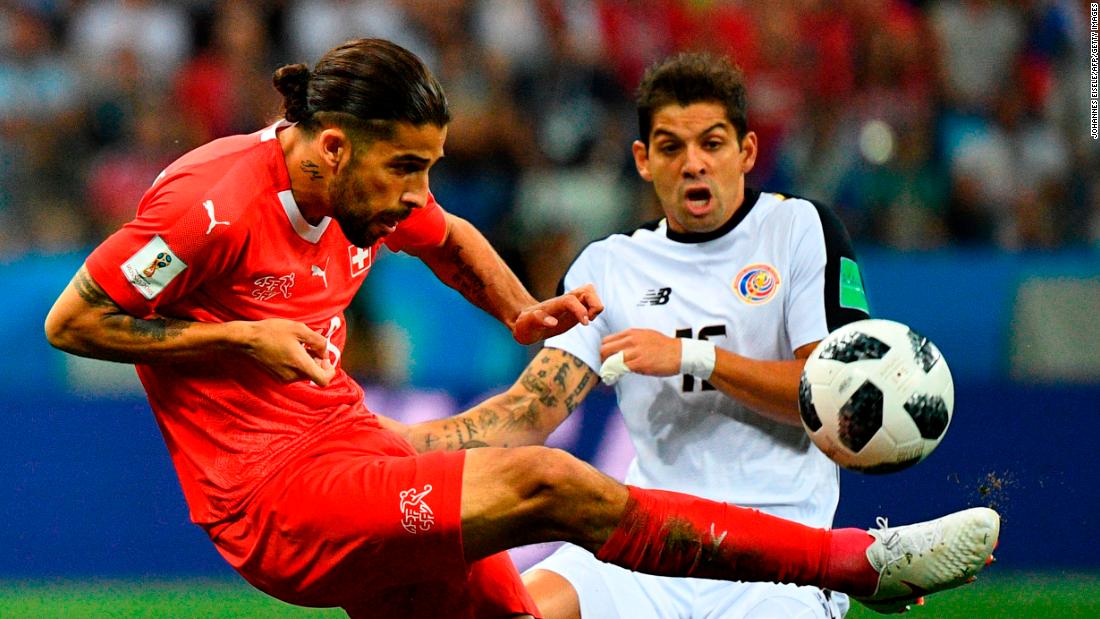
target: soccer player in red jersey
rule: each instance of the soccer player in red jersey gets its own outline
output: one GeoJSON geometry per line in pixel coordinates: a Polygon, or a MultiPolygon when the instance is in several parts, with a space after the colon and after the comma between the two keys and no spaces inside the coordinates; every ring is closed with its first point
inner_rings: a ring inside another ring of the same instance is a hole
{"type": "MultiPolygon", "coordinates": [[[[591,285],[537,303],[474,227],[437,206],[428,189],[428,170],[442,156],[449,113],[441,87],[416,56],[390,42],[363,38],[326,52],[314,68],[293,64],[276,70],[274,84],[284,97],[285,119],[259,132],[216,140],[181,157],[159,176],[138,205],[137,217],[97,247],[60,296],[45,321],[50,344],[71,353],[135,364],[179,476],[193,521],[205,530],[223,557],[252,585],[286,602],[310,606],[339,606],[355,617],[507,617],[539,615],[504,550],[518,545],[561,539],[577,543],[610,562],[658,574],[813,584],[864,595],[880,592],[880,567],[864,554],[878,542],[859,529],[818,530],[742,508],[674,493],[627,488],[561,451],[541,447],[462,449],[419,454],[392,423],[366,410],[361,389],[339,366],[347,328],[342,314],[374,262],[381,244],[419,257],[446,283],[505,324],[521,344],[537,341],[597,318],[603,306],[591,285]]],[[[989,549],[974,537],[997,537],[989,524],[977,533],[952,528],[936,549],[975,571],[989,549]]],[[[482,446],[478,435],[458,435],[456,448],[482,446]]]]}

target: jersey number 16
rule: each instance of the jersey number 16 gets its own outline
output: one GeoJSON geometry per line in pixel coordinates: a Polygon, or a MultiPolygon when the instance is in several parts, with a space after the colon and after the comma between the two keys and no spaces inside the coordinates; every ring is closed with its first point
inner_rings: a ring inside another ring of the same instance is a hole
{"type": "MultiPolygon", "coordinates": [[[[726,329],[725,325],[712,325],[703,327],[699,330],[697,338],[701,340],[707,340],[711,337],[722,336],[726,336],[726,329]]],[[[682,389],[683,392],[691,392],[695,390],[696,377],[686,374],[683,376],[682,389]]],[[[676,337],[690,339],[694,338],[693,331],[690,327],[688,328],[677,329],[675,333],[676,337]]],[[[715,390],[716,388],[706,380],[702,380],[701,391],[715,390]]]]}

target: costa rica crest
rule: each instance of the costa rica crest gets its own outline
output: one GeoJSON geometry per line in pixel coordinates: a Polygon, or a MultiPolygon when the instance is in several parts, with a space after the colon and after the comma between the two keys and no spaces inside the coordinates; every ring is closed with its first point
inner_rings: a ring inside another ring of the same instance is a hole
{"type": "Polygon", "coordinates": [[[732,287],[738,296],[746,303],[754,305],[767,303],[774,297],[780,285],[781,281],[778,273],[772,265],[764,263],[757,263],[748,266],[741,270],[734,279],[732,287]]]}

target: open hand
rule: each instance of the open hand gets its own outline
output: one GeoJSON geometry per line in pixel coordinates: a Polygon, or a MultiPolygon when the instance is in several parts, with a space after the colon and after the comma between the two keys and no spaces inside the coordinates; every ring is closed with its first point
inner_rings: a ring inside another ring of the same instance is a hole
{"type": "Polygon", "coordinates": [[[563,333],[578,324],[586,325],[603,311],[604,307],[592,284],[587,284],[562,295],[540,302],[521,311],[513,326],[513,336],[517,342],[526,345],[563,333]]]}

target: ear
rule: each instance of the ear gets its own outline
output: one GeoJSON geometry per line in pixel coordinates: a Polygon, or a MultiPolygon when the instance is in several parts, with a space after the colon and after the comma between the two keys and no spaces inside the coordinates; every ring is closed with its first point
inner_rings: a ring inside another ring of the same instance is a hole
{"type": "Polygon", "coordinates": [[[343,130],[337,127],[329,127],[321,131],[317,141],[320,157],[323,163],[335,174],[350,160],[352,153],[352,146],[350,138],[343,130]]]}
{"type": "Polygon", "coordinates": [[[638,173],[642,178],[648,182],[652,182],[653,178],[649,170],[648,161],[648,151],[646,145],[639,140],[635,140],[632,145],[632,152],[638,173]]]}
{"type": "Polygon", "coordinates": [[[757,136],[754,131],[749,131],[741,141],[741,146],[740,161],[742,174],[747,174],[753,169],[758,152],[758,145],[757,136]]]}

